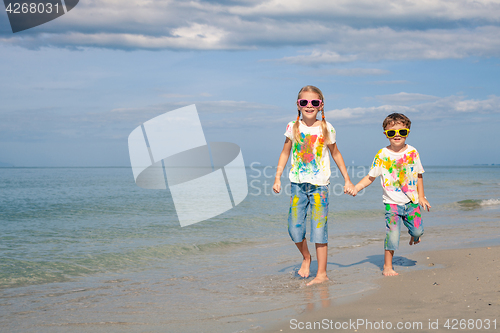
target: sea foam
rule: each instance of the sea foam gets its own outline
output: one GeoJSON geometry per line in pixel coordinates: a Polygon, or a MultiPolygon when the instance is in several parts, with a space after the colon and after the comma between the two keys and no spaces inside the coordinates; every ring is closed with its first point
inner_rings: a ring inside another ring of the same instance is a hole
{"type": "Polygon", "coordinates": [[[500,199],[488,199],[486,200],[481,200],[480,205],[483,206],[489,206],[500,205],[500,199]]]}

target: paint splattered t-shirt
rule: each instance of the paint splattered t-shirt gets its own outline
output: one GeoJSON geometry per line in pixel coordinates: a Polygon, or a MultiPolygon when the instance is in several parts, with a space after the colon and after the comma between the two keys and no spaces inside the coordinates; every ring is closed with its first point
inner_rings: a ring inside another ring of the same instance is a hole
{"type": "Polygon", "coordinates": [[[380,176],[383,190],[383,202],[387,204],[393,204],[402,205],[411,201],[418,205],[418,197],[417,186],[418,174],[423,174],[424,170],[422,166],[418,152],[414,147],[408,145],[404,151],[396,153],[386,148],[381,149],[375,156],[373,163],[369,172],[369,176],[374,177],[380,176]]]}
{"type": "MultiPolygon", "coordinates": [[[[299,142],[296,142],[293,133],[293,126],[295,121],[288,123],[285,134],[292,142],[292,150],[291,169],[289,175],[290,181],[296,183],[309,183],[315,185],[328,185],[330,182],[331,169],[330,171],[330,157],[328,153],[328,148],[325,142],[321,126],[313,127],[309,127],[300,122],[299,129],[301,138],[299,142]]],[[[330,136],[330,143],[333,144],[336,142],[336,134],[335,130],[331,124],[327,122],[327,126],[330,136]]]]}

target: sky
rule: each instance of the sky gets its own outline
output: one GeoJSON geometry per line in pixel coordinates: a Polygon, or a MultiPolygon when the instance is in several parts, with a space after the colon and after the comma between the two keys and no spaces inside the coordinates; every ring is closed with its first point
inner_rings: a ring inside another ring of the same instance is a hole
{"type": "Polygon", "coordinates": [[[402,112],[412,120],[411,134],[406,142],[418,149],[424,165],[500,164],[500,79],[500,0],[340,0],[336,1],[258,0],[183,1],[165,0],[82,0],[68,13],[48,23],[17,33],[12,32],[6,12],[0,13],[0,162],[16,166],[65,167],[130,166],[127,136],[143,122],[169,111],[195,103],[208,142],[218,141],[233,142],[240,146],[246,164],[276,165],[285,139],[284,134],[287,123],[296,118],[296,94],[304,85],[315,85],[325,93],[325,117],[336,129],[338,147],[348,165],[369,165],[378,150],[389,143],[382,132],[382,121],[391,112],[402,112]]]}

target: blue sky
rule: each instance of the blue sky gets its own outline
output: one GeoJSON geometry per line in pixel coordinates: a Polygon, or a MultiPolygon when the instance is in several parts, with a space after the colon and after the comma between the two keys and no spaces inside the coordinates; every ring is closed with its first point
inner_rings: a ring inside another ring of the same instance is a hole
{"type": "Polygon", "coordinates": [[[407,142],[419,150],[424,165],[463,165],[500,163],[499,135],[500,113],[500,1],[442,1],[398,1],[356,0],[334,1],[251,0],[201,1],[135,1],[83,0],[71,11],[56,20],[13,35],[5,12],[0,15],[0,162],[21,166],[129,166],[127,136],[139,124],[165,112],[196,103],[207,141],[228,141],[240,144],[246,164],[254,162],[275,166],[283,144],[286,124],[296,116],[295,98],[299,89],[306,84],[316,85],[324,92],[326,117],[337,130],[337,142],[347,164],[368,165],[378,150],[387,144],[381,126],[383,118],[391,112],[403,112],[412,119],[412,132],[407,142]]]}

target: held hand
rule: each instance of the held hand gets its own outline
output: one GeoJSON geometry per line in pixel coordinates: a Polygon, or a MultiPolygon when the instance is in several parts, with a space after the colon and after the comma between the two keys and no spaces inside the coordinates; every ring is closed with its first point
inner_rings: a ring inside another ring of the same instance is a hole
{"type": "Polygon", "coordinates": [[[344,188],[344,193],[348,194],[353,196],[353,197],[357,195],[358,192],[354,185],[353,186],[352,182],[346,182],[344,188]]]}
{"type": "Polygon", "coordinates": [[[353,186],[353,190],[351,195],[354,197],[359,193],[359,192],[356,186],[353,186]]]}
{"type": "Polygon", "coordinates": [[[275,180],[275,181],[273,185],[273,191],[276,193],[280,193],[281,187],[281,181],[279,180],[275,180]]]}
{"type": "Polygon", "coordinates": [[[420,198],[419,202],[423,209],[429,211],[430,211],[431,206],[426,198],[425,197],[421,199],[420,198]]]}

